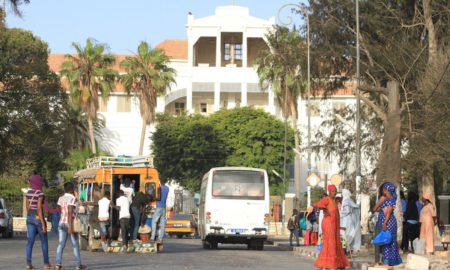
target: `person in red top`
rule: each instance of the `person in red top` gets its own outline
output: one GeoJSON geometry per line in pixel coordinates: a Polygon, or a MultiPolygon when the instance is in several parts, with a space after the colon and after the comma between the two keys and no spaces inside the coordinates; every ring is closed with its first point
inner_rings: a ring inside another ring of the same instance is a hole
{"type": "Polygon", "coordinates": [[[338,209],[335,200],[337,192],[335,185],[329,185],[328,188],[329,195],[323,198],[318,202],[313,205],[316,207],[323,210],[324,216],[322,224],[323,240],[323,245],[317,260],[314,265],[316,268],[327,269],[342,269],[350,266],[348,259],[346,257],[340,241],[340,218],[338,209]]]}

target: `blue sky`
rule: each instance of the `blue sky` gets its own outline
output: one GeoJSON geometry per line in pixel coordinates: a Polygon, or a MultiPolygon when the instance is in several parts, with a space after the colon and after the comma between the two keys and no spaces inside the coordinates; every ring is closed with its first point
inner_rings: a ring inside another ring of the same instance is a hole
{"type": "MultiPolygon", "coordinates": [[[[185,28],[188,12],[192,12],[197,18],[213,15],[217,6],[231,5],[232,0],[173,0],[169,1],[139,0],[43,0],[31,0],[30,4],[21,6],[23,18],[16,17],[7,7],[8,16],[6,21],[8,28],[17,27],[32,31],[36,35],[48,43],[51,53],[73,53],[71,42],[84,43],[87,38],[94,38],[100,42],[108,44],[112,53],[121,54],[129,54],[135,52],[139,41],[144,40],[155,46],[166,39],[187,39],[185,28]]],[[[250,15],[264,19],[276,16],[279,8],[289,1],[265,0],[235,0],[235,5],[245,6],[250,8],[250,15]]],[[[301,23],[299,18],[296,23],[301,23]]]]}

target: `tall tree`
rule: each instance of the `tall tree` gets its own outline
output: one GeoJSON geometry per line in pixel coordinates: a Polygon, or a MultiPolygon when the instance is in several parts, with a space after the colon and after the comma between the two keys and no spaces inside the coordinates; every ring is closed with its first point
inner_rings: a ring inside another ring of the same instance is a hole
{"type": "MultiPolygon", "coordinates": [[[[427,63],[438,57],[436,53],[441,48],[448,46],[448,29],[449,5],[448,1],[417,1],[375,0],[373,1],[360,1],[360,13],[361,29],[359,37],[361,49],[361,75],[362,84],[360,97],[364,104],[372,109],[383,124],[383,137],[376,170],[376,177],[378,185],[387,180],[399,186],[401,182],[401,142],[403,137],[409,141],[404,150],[412,149],[412,137],[415,124],[414,111],[420,100],[421,92],[429,92],[419,86],[427,75],[427,63]]],[[[323,86],[320,90],[326,89],[330,94],[337,89],[338,84],[350,78],[355,69],[356,41],[355,2],[348,0],[310,0],[308,6],[311,29],[312,47],[311,51],[315,56],[316,62],[312,71],[317,86],[323,86]],[[336,79],[330,80],[330,74],[336,79]]],[[[398,207],[395,214],[399,223],[399,231],[401,228],[400,207],[398,207]]],[[[441,129],[443,133],[448,132],[441,129]]]]}
{"type": "Polygon", "coordinates": [[[98,93],[100,92],[103,99],[106,100],[111,92],[115,89],[115,80],[118,75],[118,71],[109,68],[115,63],[115,56],[108,53],[104,54],[106,46],[98,43],[91,39],[87,39],[84,49],[80,44],[72,43],[72,46],[77,50],[77,55],[66,54],[67,61],[62,64],[62,69],[61,74],[63,78],[67,78],[70,84],[70,93],[73,102],[82,108],[86,114],[88,121],[91,145],[94,156],[96,153],[96,147],[94,135],[94,129],[93,122],[97,117],[97,113],[99,106],[99,97],[98,93]]]}
{"type": "Polygon", "coordinates": [[[9,176],[17,176],[26,175],[35,169],[39,169],[44,175],[48,172],[47,176],[53,175],[57,171],[65,145],[62,144],[62,130],[64,129],[65,117],[62,111],[66,105],[67,97],[60,84],[59,79],[54,73],[50,71],[47,63],[48,53],[48,45],[30,32],[18,29],[5,29],[0,35],[0,161],[0,174],[4,173],[9,176]]]}
{"type": "Polygon", "coordinates": [[[171,84],[175,83],[174,77],[176,72],[173,68],[169,67],[170,59],[165,55],[163,50],[159,49],[152,49],[146,42],[142,41],[138,47],[138,51],[136,56],[128,56],[119,64],[128,72],[120,77],[128,95],[131,91],[137,93],[139,99],[141,116],[143,121],[142,126],[139,150],[139,155],[143,155],[143,150],[146,128],[155,118],[155,111],[158,95],[165,94],[166,89],[170,89],[171,84]]]}
{"type": "MultiPolygon", "coordinates": [[[[305,94],[306,82],[302,73],[302,68],[301,63],[305,63],[305,40],[299,34],[297,30],[290,31],[287,27],[277,27],[274,32],[270,33],[266,36],[270,48],[261,52],[256,62],[257,66],[257,71],[261,84],[264,88],[272,90],[276,95],[285,118],[291,117],[294,131],[295,149],[300,150],[300,138],[297,123],[298,116],[297,105],[297,100],[299,96],[305,94]]],[[[301,192],[300,187],[300,156],[296,153],[295,165],[296,169],[295,171],[296,193],[298,205],[301,192]]]]}

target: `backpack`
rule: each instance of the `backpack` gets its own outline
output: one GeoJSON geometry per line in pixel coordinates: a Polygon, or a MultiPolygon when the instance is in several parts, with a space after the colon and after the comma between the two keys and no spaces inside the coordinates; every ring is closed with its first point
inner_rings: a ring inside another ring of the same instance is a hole
{"type": "Polygon", "coordinates": [[[297,222],[295,222],[296,216],[294,215],[289,219],[287,227],[289,230],[293,230],[297,228],[295,227],[297,227],[295,223],[297,222]]]}
{"type": "Polygon", "coordinates": [[[306,230],[307,228],[306,219],[304,216],[300,221],[300,227],[302,230],[306,230]]]}

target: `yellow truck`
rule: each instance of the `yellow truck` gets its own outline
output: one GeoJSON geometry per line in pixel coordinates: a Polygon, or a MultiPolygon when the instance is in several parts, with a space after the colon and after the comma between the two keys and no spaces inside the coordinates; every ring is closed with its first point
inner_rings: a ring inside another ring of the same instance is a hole
{"type": "MultiPolygon", "coordinates": [[[[74,178],[78,200],[86,205],[87,210],[85,214],[79,214],[80,218],[84,223],[84,229],[80,236],[80,248],[83,250],[94,250],[101,249],[100,229],[98,221],[98,200],[103,197],[104,191],[108,190],[110,192],[112,201],[115,203],[120,186],[122,180],[127,178],[131,180],[135,180],[133,187],[135,192],[143,192],[151,195],[153,199],[147,207],[146,214],[150,218],[156,207],[156,199],[159,198],[159,176],[157,171],[153,166],[153,159],[151,156],[141,157],[109,157],[101,156],[87,160],[87,168],[79,171],[75,173],[74,178]]],[[[120,229],[118,212],[112,208],[110,210],[110,239],[118,239],[120,229]]]]}

